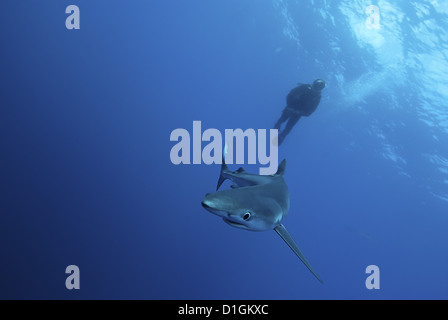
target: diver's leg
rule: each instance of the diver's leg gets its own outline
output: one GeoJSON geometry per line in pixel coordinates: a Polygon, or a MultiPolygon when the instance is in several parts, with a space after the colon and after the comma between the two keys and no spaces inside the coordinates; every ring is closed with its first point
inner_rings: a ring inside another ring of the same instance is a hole
{"type": "Polygon", "coordinates": [[[280,127],[284,121],[285,122],[288,119],[290,115],[289,116],[289,112],[286,111],[285,109],[282,113],[281,117],[279,118],[277,122],[274,126],[274,129],[280,130],[280,127]]]}
{"type": "Polygon", "coordinates": [[[280,145],[286,137],[288,135],[299,120],[300,118],[300,116],[293,116],[289,117],[289,120],[286,125],[284,129],[279,135],[278,139],[278,144],[280,145]]]}

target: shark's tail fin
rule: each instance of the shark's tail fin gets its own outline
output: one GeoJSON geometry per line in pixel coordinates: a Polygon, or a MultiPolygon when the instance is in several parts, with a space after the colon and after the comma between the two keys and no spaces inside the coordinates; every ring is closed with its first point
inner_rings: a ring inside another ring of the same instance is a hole
{"type": "Polygon", "coordinates": [[[286,159],[284,159],[280,164],[278,167],[276,175],[282,175],[282,177],[285,173],[286,167],[286,159]]]}
{"type": "Polygon", "coordinates": [[[218,181],[216,190],[218,190],[222,184],[226,179],[226,178],[224,175],[225,173],[229,171],[229,170],[225,162],[225,156],[227,152],[227,145],[226,143],[222,154],[222,161],[220,175],[218,181]]]}

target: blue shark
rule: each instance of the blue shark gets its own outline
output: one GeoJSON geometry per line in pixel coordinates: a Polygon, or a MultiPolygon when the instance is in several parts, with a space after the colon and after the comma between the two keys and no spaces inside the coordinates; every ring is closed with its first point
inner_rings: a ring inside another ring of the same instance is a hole
{"type": "Polygon", "coordinates": [[[216,193],[207,193],[201,204],[208,211],[220,217],[230,226],[246,230],[255,231],[261,231],[274,230],[292,250],[296,255],[318,280],[322,283],[322,280],[314,270],[301,251],[285,227],[282,222],[289,210],[290,205],[288,188],[285,182],[284,177],[286,166],[286,159],[281,162],[276,173],[272,175],[259,175],[247,173],[243,168],[233,171],[229,170],[223,158],[220,175],[218,181],[216,193]],[[231,189],[218,191],[225,180],[232,180],[231,189]]]}

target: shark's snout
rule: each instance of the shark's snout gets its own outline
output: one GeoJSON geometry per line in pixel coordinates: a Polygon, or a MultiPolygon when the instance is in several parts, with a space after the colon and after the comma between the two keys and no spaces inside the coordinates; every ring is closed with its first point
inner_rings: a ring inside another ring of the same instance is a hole
{"type": "Polygon", "coordinates": [[[202,201],[201,204],[203,208],[210,212],[219,216],[221,216],[226,215],[225,209],[224,211],[219,204],[221,203],[214,198],[213,199],[213,194],[207,194],[203,201],[202,199],[202,201]]]}
{"type": "Polygon", "coordinates": [[[215,213],[216,209],[217,211],[217,206],[215,202],[216,201],[214,201],[208,197],[206,197],[210,194],[207,194],[205,198],[201,203],[202,207],[208,211],[215,213]]]}
{"type": "Polygon", "coordinates": [[[201,203],[202,206],[206,209],[211,209],[211,205],[209,201],[205,200],[204,199],[201,203]]]}

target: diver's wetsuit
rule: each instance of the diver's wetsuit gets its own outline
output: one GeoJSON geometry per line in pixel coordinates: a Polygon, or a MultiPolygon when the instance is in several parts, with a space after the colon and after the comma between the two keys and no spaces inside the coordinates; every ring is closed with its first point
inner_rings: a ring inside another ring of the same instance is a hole
{"type": "Polygon", "coordinates": [[[280,145],[301,117],[302,116],[310,116],[317,108],[320,102],[321,98],[321,92],[319,91],[312,90],[312,86],[307,84],[303,84],[291,90],[287,97],[287,105],[283,111],[281,116],[273,128],[280,129],[281,124],[289,119],[285,127],[278,137],[278,145],[280,145]]]}

